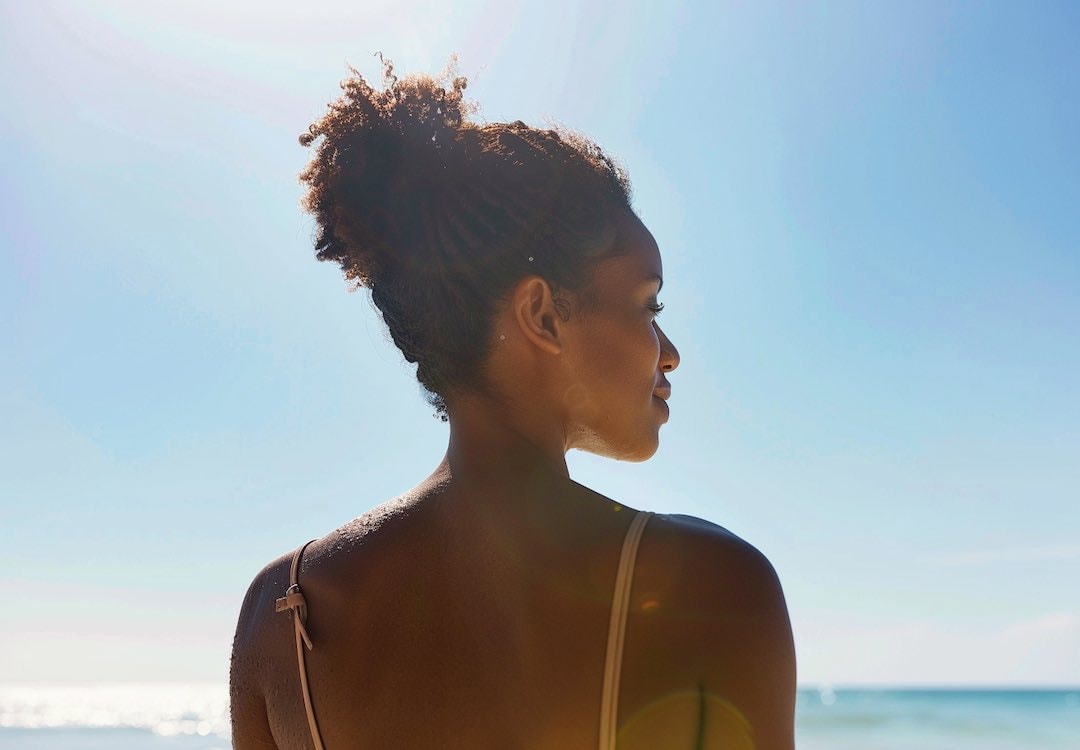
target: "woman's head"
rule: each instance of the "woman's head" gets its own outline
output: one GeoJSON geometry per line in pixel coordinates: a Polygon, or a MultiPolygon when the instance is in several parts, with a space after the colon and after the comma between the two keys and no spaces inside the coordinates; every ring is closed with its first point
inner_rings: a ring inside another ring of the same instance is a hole
{"type": "Polygon", "coordinates": [[[301,137],[301,144],[315,146],[315,155],[300,176],[308,189],[302,204],[318,221],[317,258],[339,262],[348,280],[369,288],[395,343],[408,361],[417,363],[417,377],[441,412],[447,398],[460,389],[486,390],[484,364],[490,349],[492,315],[499,302],[523,276],[539,274],[556,290],[573,294],[588,286],[595,262],[614,251],[616,226],[631,211],[628,178],[598,146],[580,137],[553,130],[534,129],[519,122],[482,125],[469,121],[470,108],[463,100],[464,78],[439,81],[419,75],[398,80],[386,63],[383,90],[374,89],[356,72],[342,83],[343,94],[301,137]]]}

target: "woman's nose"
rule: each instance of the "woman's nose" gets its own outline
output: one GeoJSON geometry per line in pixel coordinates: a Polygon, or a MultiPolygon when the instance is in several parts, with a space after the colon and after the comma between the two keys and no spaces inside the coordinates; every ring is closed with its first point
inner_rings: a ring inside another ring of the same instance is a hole
{"type": "Polygon", "coordinates": [[[658,325],[657,330],[659,336],[661,349],[659,363],[660,369],[664,372],[670,372],[676,369],[679,365],[681,360],[678,351],[666,335],[658,325]]]}

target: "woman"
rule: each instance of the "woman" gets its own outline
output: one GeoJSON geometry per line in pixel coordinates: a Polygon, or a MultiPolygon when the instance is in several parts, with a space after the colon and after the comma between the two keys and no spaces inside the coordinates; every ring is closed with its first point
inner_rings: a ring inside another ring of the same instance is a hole
{"type": "Polygon", "coordinates": [[[656,451],[679,354],[657,323],[663,272],[657,244],[630,207],[627,177],[596,145],[577,137],[518,123],[474,125],[463,101],[464,79],[396,78],[387,64],[384,90],[375,90],[356,72],[342,84],[343,94],[300,140],[317,151],[301,177],[308,190],[303,204],[318,220],[317,257],[339,262],[348,278],[368,288],[391,334],[450,428],[448,452],[431,475],[409,492],[268,565],[254,580],[242,605],[232,659],[231,693],[234,748],[615,748],[745,748],[781,750],[793,747],[794,655],[785,601],[771,564],[753,547],[716,525],[686,516],[639,513],[570,480],[564,456],[571,447],[622,460],[643,461],[656,451]]]}

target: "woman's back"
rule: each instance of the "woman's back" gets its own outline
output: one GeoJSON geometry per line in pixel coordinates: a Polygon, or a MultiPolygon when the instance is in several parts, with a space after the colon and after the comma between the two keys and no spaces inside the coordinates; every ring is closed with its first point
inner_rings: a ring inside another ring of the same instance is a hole
{"type": "MultiPolygon", "coordinates": [[[[447,487],[420,487],[414,495],[379,508],[307,547],[299,581],[308,603],[307,627],[314,645],[306,660],[313,706],[326,748],[598,748],[605,661],[618,562],[634,512],[567,480],[546,518],[534,513],[518,526],[476,524],[447,487]],[[579,511],[571,527],[558,513],[569,506],[579,511]]],[[[748,611],[747,591],[771,572],[752,548],[715,526],[682,517],[653,516],[644,532],[633,571],[620,682],[616,687],[619,750],[657,746],[647,739],[660,730],[671,747],[748,747],[747,717],[716,700],[723,686],[703,684],[711,655],[728,664],[759,642],[777,637],[766,632],[768,601],[748,611]],[[724,571],[704,570],[723,560],[724,571]]],[[[302,695],[291,619],[273,606],[289,585],[290,554],[268,565],[249,590],[234,646],[234,723],[243,738],[236,748],[256,747],[260,732],[278,748],[312,747],[302,695]]]]}

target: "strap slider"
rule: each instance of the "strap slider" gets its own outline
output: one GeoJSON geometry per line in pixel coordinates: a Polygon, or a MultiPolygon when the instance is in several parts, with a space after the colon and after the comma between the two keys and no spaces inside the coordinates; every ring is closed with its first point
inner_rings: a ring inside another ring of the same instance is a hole
{"type": "Polygon", "coordinates": [[[283,597],[276,599],[275,604],[275,611],[279,612],[287,610],[298,609],[302,607],[306,608],[306,600],[300,589],[299,584],[292,584],[286,591],[283,597]]]}
{"type": "Polygon", "coordinates": [[[286,591],[286,595],[275,600],[275,611],[279,612],[289,610],[292,614],[296,630],[309,650],[313,649],[313,644],[305,626],[307,611],[306,600],[298,584],[292,584],[286,591]]]}

